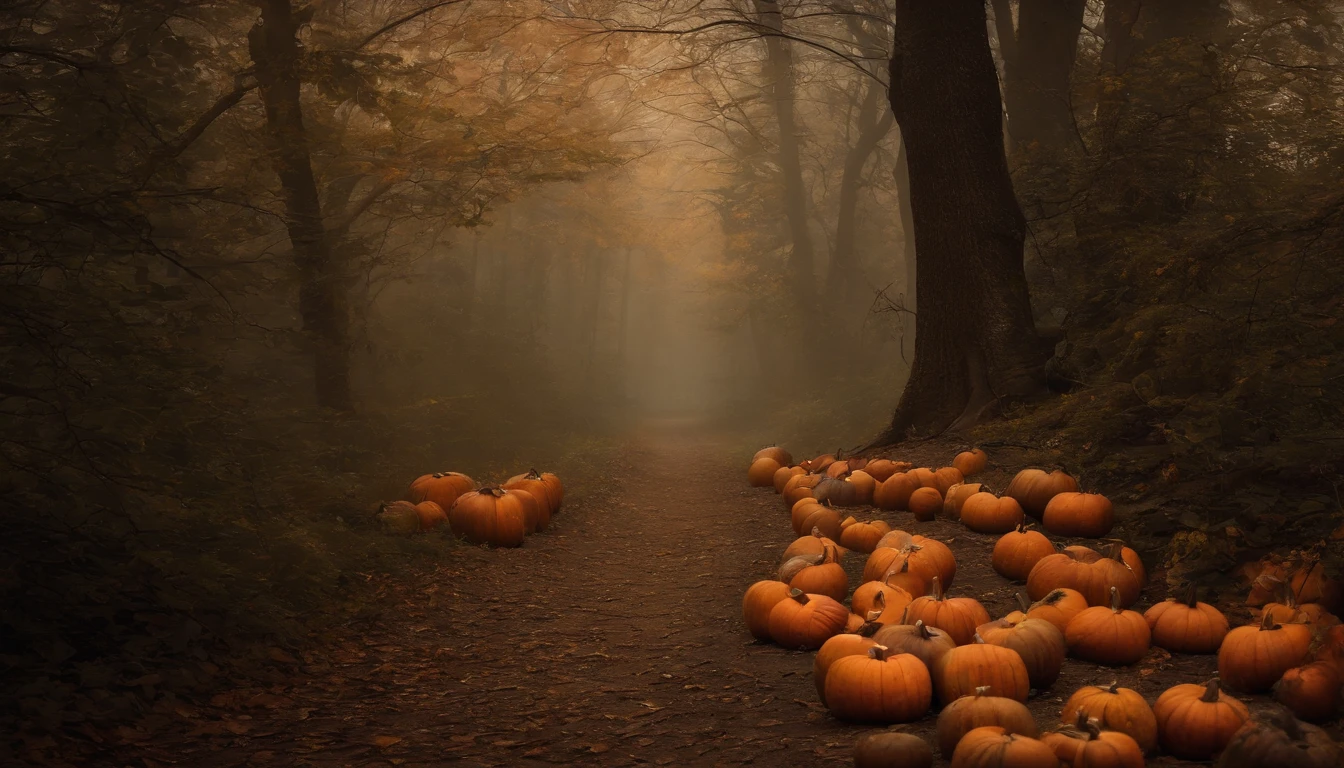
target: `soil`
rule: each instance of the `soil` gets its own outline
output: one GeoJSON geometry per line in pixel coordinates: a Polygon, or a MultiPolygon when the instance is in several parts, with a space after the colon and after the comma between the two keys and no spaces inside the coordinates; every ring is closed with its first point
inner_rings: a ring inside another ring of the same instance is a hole
{"type": "MultiPolygon", "coordinates": [[[[636,435],[605,489],[575,489],[549,529],[515,551],[462,547],[459,557],[413,579],[389,580],[382,588],[387,609],[377,621],[325,639],[303,653],[291,678],[223,692],[206,705],[180,704],[173,728],[162,729],[120,764],[216,766],[257,765],[365,766],[688,765],[847,765],[855,739],[872,727],[838,722],[819,704],[811,675],[812,656],[752,641],[741,623],[740,598],[748,585],[772,572],[781,551],[794,537],[781,499],[769,490],[745,487],[745,457],[734,454],[729,439],[683,423],[652,424],[636,435]]],[[[1215,671],[1214,657],[1172,656],[1155,648],[1138,666],[1110,670],[1070,659],[1053,689],[1034,695],[1029,703],[1043,729],[1054,726],[1066,695],[1082,685],[1117,680],[1152,699],[1171,684],[1206,681],[1215,671]]],[[[874,513],[907,530],[946,541],[960,563],[951,594],[976,596],[996,616],[1013,609],[1016,587],[991,571],[988,554],[995,537],[972,533],[946,520],[916,524],[908,513],[874,513]]],[[[857,586],[865,556],[852,553],[845,559],[852,586],[857,586]]],[[[934,715],[900,728],[932,738],[934,715]]],[[[926,444],[915,451],[943,454],[949,446],[926,444]]],[[[1138,611],[1165,594],[1145,594],[1138,611]]],[[[1165,592],[1158,573],[1149,592],[1165,592]]],[[[1152,765],[1181,764],[1159,756],[1152,765]]]]}

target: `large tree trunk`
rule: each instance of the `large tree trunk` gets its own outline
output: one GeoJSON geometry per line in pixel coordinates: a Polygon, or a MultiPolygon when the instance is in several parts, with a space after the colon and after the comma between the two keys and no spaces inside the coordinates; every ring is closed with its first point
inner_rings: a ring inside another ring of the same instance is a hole
{"type": "Polygon", "coordinates": [[[313,346],[316,399],[319,405],[347,411],[353,407],[350,383],[350,324],[345,282],[326,231],[311,160],[309,138],[304,124],[300,98],[300,49],[296,34],[303,20],[294,13],[289,0],[261,0],[261,19],[249,33],[249,45],[273,143],[272,164],[283,187],[286,225],[300,279],[300,311],[306,333],[313,346]]]}
{"type": "Polygon", "coordinates": [[[917,253],[917,294],[919,298],[914,360],[909,379],[889,427],[879,441],[900,440],[909,430],[931,433],[973,424],[999,399],[1023,396],[1039,391],[1043,383],[1044,350],[1034,328],[1023,262],[1024,220],[1014,195],[1005,157],[998,80],[989,47],[984,0],[946,0],[938,4],[916,0],[897,0],[895,44],[891,61],[891,103],[906,146],[917,253]]]}
{"type": "Polygon", "coordinates": [[[869,158],[890,129],[894,118],[882,96],[882,86],[875,81],[870,81],[857,116],[858,134],[856,141],[847,151],[839,190],[834,252],[827,278],[827,307],[832,312],[856,305],[856,265],[855,243],[857,210],[863,171],[869,158]]]}
{"type": "Polygon", "coordinates": [[[766,72],[770,84],[769,91],[778,124],[779,159],[785,191],[785,211],[791,235],[792,249],[788,267],[791,291],[804,324],[812,318],[816,310],[814,255],[808,220],[807,192],[803,178],[795,114],[795,83],[792,51],[783,35],[783,19],[779,4],[770,0],[753,0],[759,23],[774,33],[763,36],[767,53],[766,72]]]}
{"type": "Polygon", "coordinates": [[[1020,0],[1016,32],[1008,0],[994,0],[996,28],[1005,69],[1004,98],[1007,108],[1010,138],[1014,146],[1039,148],[1053,153],[1077,141],[1070,95],[1070,80],[1087,0],[1020,0]]]}

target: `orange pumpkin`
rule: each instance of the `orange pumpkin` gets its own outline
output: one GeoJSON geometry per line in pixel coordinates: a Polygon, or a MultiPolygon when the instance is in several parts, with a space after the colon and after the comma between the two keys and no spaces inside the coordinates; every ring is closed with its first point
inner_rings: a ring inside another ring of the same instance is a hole
{"type": "Polygon", "coordinates": [[[1182,684],[1163,691],[1152,708],[1157,724],[1159,741],[1165,751],[1176,757],[1191,760],[1208,760],[1226,747],[1235,733],[1249,718],[1248,708],[1235,698],[1221,691],[1218,680],[1214,679],[1206,685],[1182,684]]]}
{"type": "Polygon", "coordinates": [[[919,481],[908,472],[897,472],[881,483],[874,489],[873,504],[883,510],[903,510],[907,509],[910,498],[914,491],[921,487],[919,481]]]}
{"type": "Polygon", "coordinates": [[[744,621],[750,634],[758,640],[768,641],[772,639],[769,633],[769,620],[770,614],[775,605],[789,597],[790,587],[785,583],[775,580],[763,580],[750,585],[743,598],[743,611],[744,621]]]}
{"type": "Polygon", "coordinates": [[[1235,628],[1228,632],[1218,652],[1219,675],[1223,683],[1236,690],[1253,693],[1267,691],[1288,670],[1301,664],[1307,657],[1312,640],[1312,632],[1308,626],[1300,624],[1276,624],[1267,614],[1259,624],[1235,628]]]}
{"type": "Polygon", "coordinates": [[[791,477],[785,484],[782,491],[786,506],[790,509],[800,500],[804,498],[811,498],[813,494],[813,488],[825,478],[820,474],[801,474],[791,477]]]}
{"type": "Polygon", "coordinates": [[[921,621],[916,621],[914,625],[898,624],[886,625],[875,634],[874,639],[880,644],[888,647],[895,653],[907,653],[916,657],[929,668],[931,674],[937,663],[947,652],[957,647],[951,637],[942,630],[928,627],[921,621]]]}
{"type": "Polygon", "coordinates": [[[1039,600],[1031,604],[1026,611],[1027,618],[1038,618],[1048,621],[1064,632],[1071,620],[1088,607],[1086,599],[1078,592],[1072,589],[1060,588],[1051,591],[1039,600]]]}
{"type": "Polygon", "coordinates": [[[781,464],[773,458],[763,457],[754,460],[750,465],[748,471],[748,482],[753,487],[762,487],[773,486],[775,473],[782,468],[781,464]]]}
{"type": "Polygon", "coordinates": [[[781,557],[781,561],[786,561],[794,557],[802,555],[818,555],[823,553],[828,547],[834,549],[838,560],[842,558],[844,551],[836,542],[824,536],[819,528],[814,528],[810,534],[798,538],[787,547],[781,557]]]}
{"type": "Polygon", "coordinates": [[[503,486],[506,490],[520,487],[534,494],[539,502],[548,504],[547,520],[562,508],[564,492],[563,485],[558,475],[550,472],[539,472],[532,468],[529,472],[511,477],[503,486]],[[516,485],[525,480],[540,481],[544,488],[544,492],[539,493],[530,487],[516,485]]]}
{"type": "Polygon", "coordinates": [[[768,446],[757,451],[753,457],[753,461],[765,458],[773,460],[782,466],[792,465],[793,461],[791,454],[786,450],[778,446],[768,446]]]}
{"type": "Polygon", "coordinates": [[[1320,661],[1287,670],[1273,688],[1273,695],[1275,699],[1289,708],[1297,718],[1311,722],[1325,722],[1333,719],[1338,711],[1341,699],[1341,677],[1333,665],[1320,661]]]}
{"type": "Polygon", "coordinates": [[[1066,701],[1061,714],[1061,720],[1066,723],[1074,723],[1081,718],[1097,720],[1102,728],[1127,734],[1146,752],[1152,751],[1157,745],[1157,721],[1152,709],[1142,695],[1132,689],[1119,687],[1117,682],[1113,682],[1108,686],[1086,686],[1078,690],[1066,701]]]}
{"type": "Polygon", "coordinates": [[[848,549],[863,553],[871,553],[875,548],[882,537],[891,531],[890,525],[883,520],[873,520],[866,522],[859,522],[843,528],[840,538],[840,544],[848,549]]]}
{"type": "Polygon", "coordinates": [[[407,497],[413,505],[425,501],[432,501],[445,510],[450,509],[458,497],[474,489],[475,485],[471,478],[463,474],[455,472],[437,472],[421,476],[411,483],[407,497]]]}
{"type": "Polygon", "coordinates": [[[968,478],[983,471],[987,466],[987,454],[979,448],[975,448],[969,451],[964,451],[956,455],[953,460],[952,465],[958,469],[964,477],[968,478]]]}
{"type": "Polygon", "coordinates": [[[938,490],[932,487],[921,487],[912,493],[908,501],[908,508],[917,521],[926,522],[933,520],[936,514],[943,507],[943,499],[938,490]]]}
{"type": "MultiPolygon", "coordinates": [[[[863,575],[865,581],[885,579],[890,572],[909,573],[911,578],[902,580],[901,586],[915,594],[924,594],[933,576],[937,575],[945,586],[950,585],[956,573],[956,561],[950,549],[939,541],[921,536],[913,536],[903,548],[895,549],[885,546],[880,542],[865,564],[863,575]],[[920,581],[916,586],[915,579],[920,581]]],[[[904,539],[900,536],[894,536],[893,543],[904,539]]],[[[898,533],[894,531],[889,536],[898,533]]]]}
{"type": "Polygon", "coordinates": [[[381,528],[389,533],[402,534],[412,534],[421,530],[421,518],[415,504],[403,501],[381,503],[377,516],[377,521],[381,528]]]}
{"type": "Polygon", "coordinates": [[[1051,748],[1041,741],[1027,736],[1009,733],[1000,726],[984,726],[972,730],[964,735],[954,751],[950,764],[951,768],[1058,768],[1059,762],[1051,748]]]}
{"type": "Polygon", "coordinates": [[[772,484],[776,493],[778,494],[782,493],[786,484],[792,477],[805,474],[805,470],[800,467],[794,466],[781,466],[774,474],[772,478],[772,484]]]}
{"type": "Polygon", "coordinates": [[[1196,590],[1192,583],[1184,600],[1168,599],[1151,607],[1144,615],[1152,634],[1153,645],[1173,652],[1204,654],[1216,652],[1229,630],[1229,623],[1223,613],[1213,606],[1196,600],[1196,590]]]}
{"type": "Polygon", "coordinates": [[[1036,738],[1040,733],[1033,717],[1025,705],[1014,699],[990,695],[990,688],[982,686],[971,695],[963,696],[944,707],[937,719],[936,730],[940,753],[949,758],[964,735],[975,728],[986,726],[999,726],[1007,732],[1036,738]]]}
{"type": "Polygon", "coordinates": [[[940,497],[944,496],[952,486],[963,483],[965,478],[960,470],[953,466],[938,468],[933,474],[933,481],[934,487],[938,490],[940,497]]]}
{"type": "Polygon", "coordinates": [[[782,647],[794,649],[818,649],[828,639],[844,630],[849,614],[843,605],[827,596],[815,594],[806,594],[796,589],[791,589],[788,598],[780,601],[771,610],[768,622],[768,631],[771,638],[782,647]]]}
{"type": "Polygon", "coordinates": [[[949,599],[945,597],[939,577],[935,576],[931,579],[930,593],[912,601],[906,609],[902,624],[913,624],[917,621],[923,621],[926,625],[946,631],[958,645],[964,645],[974,640],[977,627],[989,622],[990,618],[983,606],[974,598],[962,597],[949,599]]]}
{"type": "Polygon", "coordinates": [[[910,468],[910,464],[906,462],[897,462],[887,459],[877,459],[870,462],[863,470],[869,474],[879,483],[883,482],[898,472],[902,472],[910,468]]]}
{"type": "Polygon", "coordinates": [[[534,497],[524,491],[487,487],[479,490],[465,493],[454,502],[448,513],[450,527],[454,534],[474,544],[488,544],[498,547],[521,547],[529,525],[529,516],[535,516],[537,508],[534,497]]]}
{"type": "Polygon", "coordinates": [[[821,555],[803,556],[786,561],[781,567],[778,577],[780,581],[786,582],[793,588],[807,593],[825,595],[840,603],[848,594],[848,577],[844,569],[836,560],[836,550],[832,547],[826,547],[821,555]],[[806,562],[800,567],[790,567],[800,560],[811,561],[814,557],[816,562],[806,562]]]}
{"type": "Polygon", "coordinates": [[[1061,492],[1051,498],[1043,511],[1042,522],[1047,531],[1062,536],[1098,538],[1108,535],[1114,525],[1114,512],[1112,503],[1104,495],[1073,492],[1061,492]]]}
{"type": "Polygon", "coordinates": [[[893,586],[888,580],[867,582],[856,588],[851,599],[851,612],[865,617],[870,611],[881,610],[882,612],[876,621],[883,624],[899,623],[907,606],[913,601],[913,596],[906,590],[898,586],[893,586]]]}
{"type": "Polygon", "coordinates": [[[959,521],[961,517],[961,509],[967,499],[982,491],[983,486],[978,483],[962,483],[951,486],[944,495],[942,514],[948,520],[959,521]]]}
{"type": "Polygon", "coordinates": [[[871,637],[882,625],[865,621],[853,632],[840,633],[826,640],[819,649],[814,659],[814,682],[821,701],[825,704],[825,680],[831,666],[842,657],[854,655],[866,655],[868,650],[878,645],[871,637]]]}
{"type": "Polygon", "coordinates": [[[1021,658],[1027,669],[1031,686],[1038,690],[1048,689],[1058,679],[1067,650],[1064,634],[1050,622],[1041,619],[1015,618],[1006,618],[982,625],[976,629],[976,634],[982,642],[1007,648],[1016,652],[1021,658]]]}
{"type": "Polygon", "coordinates": [[[980,492],[967,499],[961,507],[961,521],[968,529],[981,533],[1007,533],[1024,522],[1024,514],[1017,501],[1009,497],[997,497],[987,492],[980,492]]]}
{"type": "Polygon", "coordinates": [[[1025,581],[1034,565],[1045,557],[1056,553],[1055,547],[1045,535],[1035,530],[1029,530],[1025,523],[1019,523],[1016,529],[1004,534],[996,543],[991,556],[991,565],[995,571],[1006,578],[1018,581],[1025,581]]]}
{"type": "Polygon", "coordinates": [[[1092,766],[1096,768],[1143,768],[1145,762],[1142,748],[1134,739],[1125,733],[1113,731],[1103,731],[1096,722],[1081,717],[1076,727],[1057,731],[1042,740],[1050,746],[1063,764],[1075,766],[1092,766]]]}
{"type": "Polygon", "coordinates": [[[868,650],[868,656],[849,656],[841,658],[832,665],[826,677],[824,702],[833,715],[844,720],[890,724],[911,722],[924,716],[929,710],[932,698],[932,684],[928,670],[919,660],[908,654],[890,654],[886,647],[879,645],[868,650]]]}
{"type": "Polygon", "coordinates": [[[526,492],[532,496],[536,503],[537,507],[529,522],[529,531],[543,531],[548,527],[553,513],[557,507],[553,494],[552,487],[547,484],[542,475],[533,470],[526,474],[515,476],[502,486],[507,490],[517,490],[526,492]]]}
{"type": "Polygon", "coordinates": [[[1120,604],[1118,590],[1112,587],[1111,607],[1094,606],[1082,611],[1066,626],[1065,637],[1071,654],[1079,658],[1097,663],[1116,666],[1133,664],[1145,656],[1150,648],[1151,635],[1149,627],[1143,616],[1137,612],[1123,609],[1120,604]]]}
{"type": "Polygon", "coordinates": [[[831,464],[835,463],[837,459],[835,455],[831,454],[823,454],[814,458],[799,463],[807,472],[814,473],[820,473],[825,471],[831,464]]]}
{"type": "Polygon", "coordinates": [[[951,703],[961,696],[973,694],[980,687],[987,686],[991,695],[1001,696],[1025,702],[1031,687],[1028,673],[1020,656],[1014,651],[998,646],[983,644],[959,645],[944,654],[935,662],[933,675],[939,700],[945,704],[951,703]]]}
{"type": "Polygon", "coordinates": [[[1076,480],[1060,469],[1047,473],[1039,469],[1027,469],[1017,473],[1003,494],[1017,500],[1025,513],[1035,517],[1041,517],[1050,500],[1059,493],[1079,491],[1076,480]]]}
{"type": "Polygon", "coordinates": [[[909,470],[905,473],[909,475],[922,487],[926,487],[937,488],[937,483],[934,471],[930,468],[926,467],[922,467],[909,470]]]}
{"type": "Polygon", "coordinates": [[[834,508],[820,504],[803,505],[798,531],[801,536],[803,532],[818,530],[826,537],[834,541],[839,539],[842,532],[840,513],[834,508]]]}
{"type": "Polygon", "coordinates": [[[1053,589],[1068,588],[1078,591],[1087,599],[1089,605],[1098,606],[1110,604],[1110,588],[1117,588],[1121,607],[1128,607],[1136,601],[1142,589],[1142,584],[1138,575],[1122,560],[1110,557],[1099,557],[1095,561],[1087,562],[1083,559],[1083,553],[1098,554],[1085,548],[1071,547],[1060,553],[1042,558],[1032,569],[1027,578],[1027,591],[1033,600],[1038,600],[1053,589]]]}
{"type": "Polygon", "coordinates": [[[448,518],[442,507],[433,501],[423,501],[415,505],[420,531],[428,531],[448,522],[448,518]]]}
{"type": "Polygon", "coordinates": [[[902,766],[902,768],[931,768],[933,764],[933,753],[929,744],[923,739],[913,734],[890,731],[872,731],[860,737],[856,743],[853,753],[854,768],[889,768],[893,766],[902,766]]]}

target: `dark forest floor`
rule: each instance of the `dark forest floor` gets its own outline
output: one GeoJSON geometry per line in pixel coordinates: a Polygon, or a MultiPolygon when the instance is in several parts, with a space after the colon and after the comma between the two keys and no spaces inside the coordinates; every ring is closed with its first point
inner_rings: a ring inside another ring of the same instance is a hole
{"type": "MultiPolygon", "coordinates": [[[[293,660],[294,674],[222,691],[208,702],[182,702],[150,739],[128,738],[108,766],[348,765],[847,765],[855,738],[869,728],[836,722],[818,702],[811,675],[812,655],[753,642],[741,624],[740,601],[746,586],[771,572],[792,535],[782,501],[770,491],[745,487],[745,456],[732,455],[729,440],[684,424],[648,425],[611,469],[612,484],[561,510],[550,530],[511,552],[461,547],[450,562],[413,578],[387,579],[378,587],[386,608],[374,621],[337,631],[293,660]]],[[[1212,657],[1176,657],[1156,649],[1135,667],[1113,670],[1070,660],[1054,689],[1035,695],[1029,704],[1044,729],[1055,725],[1064,698],[1079,686],[1117,679],[1152,699],[1171,684],[1206,681],[1216,667],[1212,657]]],[[[994,539],[943,521],[917,525],[906,512],[883,515],[898,526],[948,541],[960,561],[953,593],[978,597],[995,616],[1011,610],[1015,588],[990,570],[988,553],[994,539]]],[[[1165,597],[1159,572],[1137,610],[1165,597]]],[[[851,553],[845,563],[856,587],[865,556],[851,553]]],[[[934,463],[949,446],[928,443],[919,448],[934,463]]],[[[906,728],[931,737],[934,716],[906,728]]],[[[1159,757],[1150,764],[1177,764],[1159,757]]]]}

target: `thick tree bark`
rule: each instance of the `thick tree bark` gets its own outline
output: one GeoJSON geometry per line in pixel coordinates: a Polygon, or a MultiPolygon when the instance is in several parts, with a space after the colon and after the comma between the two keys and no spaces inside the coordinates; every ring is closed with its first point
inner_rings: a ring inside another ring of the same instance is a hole
{"type": "Polygon", "coordinates": [[[1086,4],[1086,0],[1020,0],[1016,33],[1006,0],[996,0],[995,5],[996,26],[1005,67],[1004,99],[1006,103],[1010,137],[1014,146],[1028,147],[1036,146],[1046,151],[1055,151],[1077,141],[1070,96],[1070,81],[1086,4]]]}
{"type": "Polygon", "coordinates": [[[917,316],[914,360],[910,376],[889,427],[878,442],[900,440],[909,430],[930,433],[971,425],[999,399],[1030,395],[1042,387],[1045,350],[1035,331],[1022,258],[1025,225],[1011,183],[1004,150],[998,80],[989,47],[983,0],[947,0],[938,4],[914,0],[897,0],[895,44],[891,61],[890,100],[906,146],[917,253],[917,316]]]}
{"type": "Polygon", "coordinates": [[[754,0],[758,22],[774,34],[763,35],[767,54],[766,73],[770,85],[769,92],[778,124],[779,160],[785,191],[785,211],[791,235],[792,249],[788,267],[791,291],[804,323],[808,322],[816,313],[816,299],[814,267],[814,252],[808,222],[807,192],[803,177],[795,113],[795,82],[792,52],[788,42],[783,36],[783,18],[779,3],[768,0],[754,0]]]}
{"type": "Polygon", "coordinates": [[[859,131],[855,143],[847,150],[839,191],[834,252],[827,278],[827,306],[832,311],[856,304],[856,274],[855,242],[857,210],[863,172],[869,158],[890,129],[894,121],[894,117],[882,96],[882,86],[875,81],[870,81],[857,117],[859,131]]]}
{"type": "Polygon", "coordinates": [[[309,137],[305,129],[300,98],[300,48],[296,33],[304,20],[294,13],[289,0],[259,0],[261,19],[249,34],[249,45],[273,143],[272,162],[284,192],[285,221],[300,279],[300,309],[305,331],[313,346],[316,401],[323,406],[347,411],[353,407],[350,380],[350,322],[344,281],[325,227],[317,186],[312,168],[309,137]]]}

